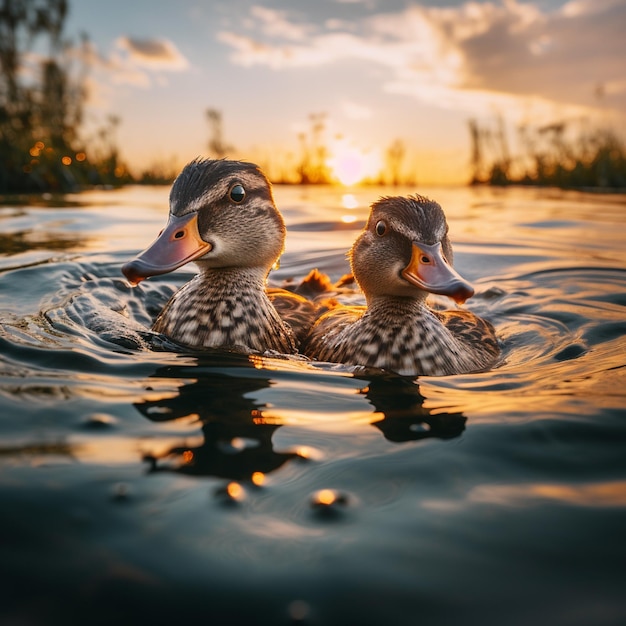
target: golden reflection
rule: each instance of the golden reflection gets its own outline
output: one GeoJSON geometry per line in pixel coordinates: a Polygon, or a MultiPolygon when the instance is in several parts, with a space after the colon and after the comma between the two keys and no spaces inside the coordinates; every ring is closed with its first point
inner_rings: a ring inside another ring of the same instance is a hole
{"type": "Polygon", "coordinates": [[[66,166],[72,165],[71,164],[72,162],[72,158],[68,156],[63,156],[61,160],[62,164],[66,166]]]}
{"type": "MultiPolygon", "coordinates": [[[[131,463],[136,461],[138,452],[138,441],[125,436],[113,436],[109,434],[105,437],[100,437],[88,432],[74,435],[70,438],[72,445],[72,455],[83,464],[99,464],[104,463],[110,465],[131,463]]],[[[173,440],[166,441],[159,441],[159,445],[166,449],[166,445],[171,444],[173,440]]],[[[185,458],[182,449],[180,458],[185,458]]]]}
{"type": "Polygon", "coordinates": [[[265,475],[263,472],[257,471],[253,473],[251,479],[253,483],[257,486],[262,486],[265,482],[265,475]]]}
{"type": "Polygon", "coordinates": [[[236,437],[231,440],[230,445],[232,446],[233,450],[239,451],[243,450],[246,446],[246,442],[244,438],[240,437],[236,437]]]}
{"type": "Polygon", "coordinates": [[[187,464],[191,463],[194,459],[194,455],[193,451],[189,450],[185,450],[183,453],[183,462],[187,464]]]}
{"type": "Polygon", "coordinates": [[[309,458],[310,456],[310,451],[308,447],[304,446],[298,446],[297,451],[298,455],[303,458],[309,458]]]}
{"type": "Polygon", "coordinates": [[[600,483],[590,483],[578,485],[552,484],[500,485],[487,485],[478,487],[472,490],[469,495],[469,500],[476,502],[507,504],[522,504],[535,499],[551,500],[572,505],[597,507],[602,506],[626,506],[626,481],[611,481],[600,483]]]}
{"type": "Polygon", "coordinates": [[[226,492],[228,496],[234,500],[242,500],[244,496],[244,491],[242,487],[239,483],[235,482],[230,482],[226,488],[226,492]]]}
{"type": "Polygon", "coordinates": [[[256,368],[254,369],[262,369],[265,367],[264,358],[258,355],[249,355],[249,360],[251,364],[256,368]]]}
{"type": "Polygon", "coordinates": [[[342,195],[342,198],[341,202],[343,207],[347,209],[356,209],[359,205],[358,201],[354,194],[347,193],[342,195]]]}
{"type": "Polygon", "coordinates": [[[323,505],[328,506],[333,504],[337,500],[336,495],[334,491],[329,489],[322,489],[315,494],[314,498],[314,502],[323,505]]]}
{"type": "Polygon", "coordinates": [[[355,427],[362,426],[369,426],[377,416],[376,413],[366,408],[359,411],[321,411],[313,407],[307,410],[285,409],[280,409],[280,422],[282,425],[297,426],[301,426],[316,430],[322,430],[325,432],[335,432],[340,433],[354,431],[355,427]]]}
{"type": "Polygon", "coordinates": [[[319,461],[323,460],[324,456],[321,450],[309,446],[303,445],[299,445],[296,449],[297,454],[300,458],[312,460],[319,461]]]}
{"type": "Polygon", "coordinates": [[[250,412],[250,415],[254,424],[263,424],[272,423],[272,419],[268,420],[265,416],[262,410],[254,409],[250,412]]]}
{"type": "Polygon", "coordinates": [[[252,354],[247,357],[249,361],[255,369],[259,370],[278,371],[295,370],[302,371],[302,360],[293,360],[263,356],[252,354]]]}

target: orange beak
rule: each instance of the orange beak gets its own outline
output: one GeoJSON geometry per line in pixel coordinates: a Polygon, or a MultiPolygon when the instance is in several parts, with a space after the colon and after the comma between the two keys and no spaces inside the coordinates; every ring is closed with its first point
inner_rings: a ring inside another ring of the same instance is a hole
{"type": "Polygon", "coordinates": [[[461,277],[447,261],[442,253],[441,243],[430,245],[419,242],[412,242],[412,257],[407,267],[402,270],[403,277],[412,284],[428,292],[435,294],[447,295],[461,304],[474,295],[474,290],[470,283],[461,277]]]}
{"type": "Polygon", "coordinates": [[[194,212],[178,217],[170,215],[168,224],[153,243],[136,257],[122,267],[122,272],[132,285],[137,285],[140,281],[152,276],[168,273],[189,262],[198,258],[212,249],[212,245],[204,241],[200,236],[198,228],[198,214],[194,212]]]}

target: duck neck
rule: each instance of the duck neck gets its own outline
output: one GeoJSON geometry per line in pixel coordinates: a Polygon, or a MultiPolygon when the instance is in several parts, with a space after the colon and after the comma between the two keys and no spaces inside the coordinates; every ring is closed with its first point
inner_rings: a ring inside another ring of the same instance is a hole
{"type": "Polygon", "coordinates": [[[367,298],[367,311],[372,315],[388,317],[401,317],[405,318],[423,315],[427,311],[426,302],[426,297],[421,298],[394,296],[384,295],[386,296],[378,296],[367,298]]]}
{"type": "Polygon", "coordinates": [[[205,285],[213,285],[212,291],[219,291],[223,288],[227,288],[229,292],[233,292],[237,289],[250,293],[257,292],[261,295],[265,295],[265,287],[268,270],[264,267],[247,267],[213,268],[200,266],[200,273],[198,277],[205,285]]]}

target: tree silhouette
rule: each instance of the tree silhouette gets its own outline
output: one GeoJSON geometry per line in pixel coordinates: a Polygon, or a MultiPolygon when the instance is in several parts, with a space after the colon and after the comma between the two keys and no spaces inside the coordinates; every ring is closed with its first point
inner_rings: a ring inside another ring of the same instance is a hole
{"type": "Polygon", "coordinates": [[[221,111],[209,107],[206,112],[210,128],[210,139],[208,143],[208,148],[211,155],[218,159],[227,157],[228,153],[233,151],[233,147],[229,145],[224,141],[223,134],[223,119],[221,111]]]}
{"type": "Polygon", "coordinates": [[[310,127],[308,133],[304,132],[298,135],[301,147],[301,158],[298,167],[299,184],[321,184],[328,183],[330,179],[329,169],[327,164],[328,154],[328,149],[324,141],[324,133],[326,129],[326,122],[327,114],[323,112],[313,113],[309,114],[310,127]]]}
{"type": "Polygon", "coordinates": [[[394,186],[399,186],[401,179],[401,173],[406,152],[406,144],[400,139],[395,139],[386,151],[386,164],[390,177],[390,184],[394,186]]]}
{"type": "MultiPolygon", "coordinates": [[[[129,179],[119,161],[117,149],[110,146],[104,163],[90,162],[79,138],[86,92],[84,85],[87,68],[83,62],[77,74],[69,53],[72,44],[64,35],[64,27],[69,8],[68,0],[1,0],[0,9],[0,192],[71,190],[81,185],[93,183],[121,183],[129,179]],[[37,64],[33,64],[32,58],[41,58],[37,64]]],[[[84,34],[82,40],[83,52],[89,42],[84,34]]]]}

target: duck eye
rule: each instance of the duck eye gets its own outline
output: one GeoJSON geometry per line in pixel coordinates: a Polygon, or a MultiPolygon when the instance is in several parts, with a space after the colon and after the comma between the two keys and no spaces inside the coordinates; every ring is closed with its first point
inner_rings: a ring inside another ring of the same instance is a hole
{"type": "Polygon", "coordinates": [[[383,220],[379,221],[378,221],[375,227],[375,231],[378,236],[384,236],[387,230],[387,226],[385,222],[383,220]]]}
{"type": "Polygon", "coordinates": [[[236,184],[231,187],[229,192],[229,196],[232,201],[236,203],[240,203],[245,199],[246,193],[244,187],[240,184],[236,184]]]}

